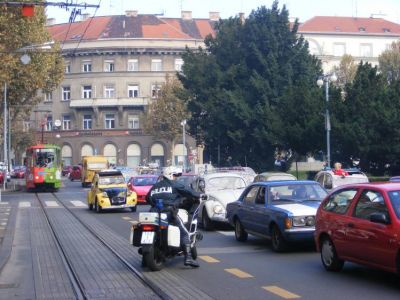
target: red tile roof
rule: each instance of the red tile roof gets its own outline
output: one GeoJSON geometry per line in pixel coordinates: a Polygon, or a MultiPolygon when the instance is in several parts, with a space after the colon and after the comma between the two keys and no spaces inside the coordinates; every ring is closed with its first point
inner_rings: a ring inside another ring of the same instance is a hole
{"type": "Polygon", "coordinates": [[[400,24],[394,23],[381,18],[364,18],[346,17],[316,16],[301,24],[298,31],[301,33],[311,32],[320,33],[347,33],[365,35],[371,34],[388,35],[400,35],[400,24]]]}

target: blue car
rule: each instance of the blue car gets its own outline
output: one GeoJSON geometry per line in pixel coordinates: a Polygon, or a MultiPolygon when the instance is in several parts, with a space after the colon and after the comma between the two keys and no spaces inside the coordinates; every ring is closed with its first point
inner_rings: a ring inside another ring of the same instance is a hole
{"type": "Polygon", "coordinates": [[[250,234],[271,239],[272,249],[277,252],[281,252],[287,249],[288,243],[292,242],[313,241],[313,236],[315,229],[315,217],[317,209],[323,199],[327,196],[327,192],[318,182],[293,180],[294,181],[280,181],[258,182],[252,184],[246,188],[238,200],[227,205],[227,216],[229,223],[235,228],[235,236],[237,240],[242,242],[247,240],[248,234],[250,234]]]}

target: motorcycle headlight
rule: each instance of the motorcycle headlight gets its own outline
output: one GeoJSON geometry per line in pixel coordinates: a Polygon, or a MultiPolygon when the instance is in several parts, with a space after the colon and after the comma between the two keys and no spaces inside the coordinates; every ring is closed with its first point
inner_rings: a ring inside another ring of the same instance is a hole
{"type": "Polygon", "coordinates": [[[214,213],[219,214],[220,214],[224,213],[225,210],[222,205],[218,204],[216,204],[213,209],[214,213]]]}
{"type": "Polygon", "coordinates": [[[293,226],[298,226],[296,227],[303,226],[315,226],[315,216],[301,216],[297,217],[293,217],[293,226]]]}

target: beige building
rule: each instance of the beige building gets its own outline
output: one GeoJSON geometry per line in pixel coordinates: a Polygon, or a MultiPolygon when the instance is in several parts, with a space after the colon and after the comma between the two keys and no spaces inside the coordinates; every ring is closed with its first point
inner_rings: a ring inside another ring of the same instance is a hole
{"type": "Polygon", "coordinates": [[[44,101],[36,107],[27,126],[36,128],[37,135],[36,140],[41,140],[41,130],[45,141],[62,145],[62,156],[65,165],[78,164],[84,155],[102,154],[108,157],[110,162],[114,164],[134,167],[144,162],[157,162],[162,166],[172,163],[181,164],[186,157],[186,163],[202,163],[202,148],[197,148],[194,139],[187,135],[185,146],[181,136],[172,150],[172,141],[161,140],[143,133],[140,119],[150,101],[156,101],[159,90],[165,81],[167,75],[174,75],[181,70],[183,62],[181,55],[187,47],[193,49],[203,46],[204,37],[213,33],[213,23],[219,19],[218,13],[210,13],[210,19],[192,19],[191,12],[182,12],[182,18],[161,18],[154,15],[140,15],[135,11],[127,11],[126,15],[89,18],[74,23],[52,25],[49,19],[48,29],[54,39],[60,42],[65,63],[65,77],[60,86],[52,94],[43,95],[44,101]]]}

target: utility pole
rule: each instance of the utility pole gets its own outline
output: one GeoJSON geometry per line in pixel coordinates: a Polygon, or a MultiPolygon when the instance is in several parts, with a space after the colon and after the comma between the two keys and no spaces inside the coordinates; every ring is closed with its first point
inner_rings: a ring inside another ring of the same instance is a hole
{"type": "MultiPolygon", "coordinates": [[[[4,155],[4,164],[6,164],[6,162],[8,166],[7,150],[7,84],[8,83],[4,82],[4,107],[3,116],[4,120],[2,121],[4,122],[3,129],[3,137],[4,155]]],[[[6,186],[7,175],[5,172],[4,176],[3,185],[4,190],[6,186]]],[[[8,167],[7,166],[7,169],[8,171],[8,167]]]]}

